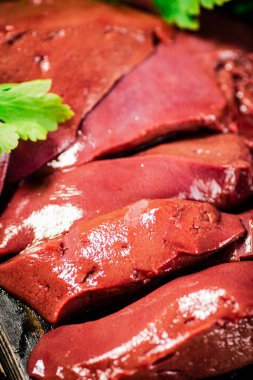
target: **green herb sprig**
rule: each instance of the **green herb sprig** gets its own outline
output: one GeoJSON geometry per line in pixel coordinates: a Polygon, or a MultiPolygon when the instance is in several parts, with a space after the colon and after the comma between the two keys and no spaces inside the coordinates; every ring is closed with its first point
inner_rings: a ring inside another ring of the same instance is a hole
{"type": "Polygon", "coordinates": [[[62,123],[72,118],[74,113],[68,105],[64,104],[62,98],[54,93],[50,93],[52,82],[49,78],[45,80],[35,80],[18,84],[0,84],[0,154],[4,152],[8,153],[17,147],[19,139],[35,141],[40,140],[46,140],[48,132],[57,131],[58,123],[62,123]]]}
{"type": "Polygon", "coordinates": [[[165,20],[172,24],[174,24],[181,28],[185,29],[196,30],[199,28],[199,16],[201,11],[201,7],[211,10],[216,6],[220,6],[232,0],[153,0],[154,5],[161,14],[165,20]]]}

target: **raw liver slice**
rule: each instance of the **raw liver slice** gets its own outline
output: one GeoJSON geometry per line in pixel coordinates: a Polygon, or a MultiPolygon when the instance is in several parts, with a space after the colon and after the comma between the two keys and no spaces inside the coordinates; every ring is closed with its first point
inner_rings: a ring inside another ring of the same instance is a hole
{"type": "Polygon", "coordinates": [[[110,153],[125,151],[171,132],[177,132],[202,126],[218,129],[223,132],[229,129],[238,132],[246,137],[246,141],[252,146],[253,140],[251,131],[253,123],[252,108],[252,91],[251,87],[252,58],[246,49],[252,48],[251,39],[252,29],[236,24],[235,30],[243,30],[237,39],[229,20],[218,17],[219,27],[229,25],[230,35],[220,39],[215,28],[201,30],[200,35],[186,34],[181,32],[175,33],[173,42],[166,46],[159,46],[157,52],[137,67],[117,84],[111,93],[106,96],[84,120],[82,127],[83,135],[79,136],[74,144],[51,164],[55,167],[65,167],[86,162],[110,153]],[[230,73],[226,73],[232,78],[234,70],[228,69],[231,55],[234,56],[240,72],[243,92],[243,97],[239,100],[245,109],[245,103],[250,104],[247,111],[240,112],[241,108],[236,106],[239,85],[235,84],[234,80],[230,79],[225,82],[220,81],[220,71],[222,64],[230,73]],[[227,92],[233,93],[233,101],[227,97],[227,92]],[[240,44],[245,50],[237,51],[240,44]],[[224,87],[228,87],[228,91],[224,91],[224,87]],[[214,107],[210,112],[210,106],[214,107]]]}
{"type": "Polygon", "coordinates": [[[216,72],[217,80],[222,91],[227,100],[227,103],[230,110],[230,116],[234,123],[234,128],[236,132],[243,136],[248,145],[253,149],[253,79],[252,75],[253,69],[253,53],[247,53],[240,51],[226,50],[228,51],[215,52],[217,64],[214,68],[216,72]]]}
{"type": "Polygon", "coordinates": [[[208,267],[221,264],[221,263],[234,262],[249,260],[253,260],[253,211],[252,210],[237,215],[240,219],[245,229],[245,234],[231,244],[230,244],[222,250],[221,254],[217,255],[213,255],[209,259],[204,265],[204,267],[208,267]]]}
{"type": "Polygon", "coordinates": [[[253,300],[252,296],[253,280],[253,261],[220,265],[195,274],[177,279],[163,286],[135,303],[116,313],[96,321],[83,324],[60,327],[44,336],[32,353],[28,363],[28,373],[38,379],[70,379],[91,378],[95,380],[109,379],[114,380],[125,378],[147,379],[168,378],[175,379],[176,374],[181,380],[197,379],[221,374],[244,366],[253,362],[252,340],[253,336],[253,300]]]}
{"type": "Polygon", "coordinates": [[[182,48],[186,52],[191,55],[202,57],[207,69],[215,75],[218,84],[226,99],[231,126],[233,130],[243,136],[248,145],[253,149],[253,81],[252,77],[253,65],[253,30],[250,26],[236,22],[218,14],[211,14],[207,17],[204,17],[203,26],[199,33],[194,35],[187,33],[178,32],[173,43],[182,48]]]}
{"type": "Polygon", "coordinates": [[[27,181],[17,190],[5,211],[0,218],[0,255],[18,252],[26,248],[29,244],[55,236],[69,229],[75,220],[82,218],[87,219],[121,208],[132,202],[145,198],[149,199],[177,197],[208,202],[213,204],[222,209],[231,208],[245,201],[252,192],[252,163],[250,154],[242,139],[235,135],[220,135],[211,137],[161,146],[155,150],[147,151],[145,155],[119,159],[100,161],[73,168],[65,172],[59,171],[37,181],[27,181]]]}
{"type": "Polygon", "coordinates": [[[187,159],[191,159],[198,162],[209,164],[228,166],[233,162],[239,164],[244,161],[247,160],[251,161],[251,155],[242,138],[232,134],[227,134],[225,135],[216,135],[198,138],[190,138],[176,142],[164,143],[148,149],[138,154],[139,156],[148,155],[172,155],[181,157],[187,159]]]}
{"type": "Polygon", "coordinates": [[[112,303],[114,295],[133,291],[135,285],[143,285],[149,280],[197,263],[242,236],[245,231],[238,216],[221,213],[209,204],[175,199],[176,200],[142,200],[127,207],[99,217],[89,221],[79,221],[64,235],[40,244],[33,246],[22,252],[13,259],[0,265],[0,286],[29,304],[36,310],[48,321],[54,324],[72,315],[97,304],[101,307],[105,303],[112,303]]]}
{"type": "Polygon", "coordinates": [[[246,236],[243,237],[238,240],[231,245],[231,256],[230,260],[236,260],[234,261],[252,259],[253,257],[253,210],[252,210],[241,214],[239,214],[240,219],[246,230],[247,231],[246,236]]]}
{"type": "MultiPolygon", "coordinates": [[[[107,4],[85,0],[70,0],[68,8],[61,0],[32,5],[30,1],[26,0],[21,3],[4,2],[0,4],[0,53],[1,57],[0,68],[0,82],[19,82],[41,78],[52,78],[53,82],[52,90],[62,96],[65,102],[71,105],[76,114],[74,119],[66,125],[60,127],[57,132],[49,134],[49,139],[45,142],[38,143],[24,142],[13,153],[11,158],[8,176],[8,180],[13,182],[31,173],[65,149],[75,140],[77,128],[81,120],[108,91],[119,78],[147,57],[154,50],[153,41],[156,31],[161,34],[164,27],[161,21],[156,17],[125,7],[117,7],[107,4]]],[[[162,34],[169,39],[170,34],[169,29],[162,34]]]]}
{"type": "Polygon", "coordinates": [[[0,194],[1,194],[4,184],[5,179],[8,166],[9,160],[9,155],[4,153],[3,152],[0,156],[0,194]]]}
{"type": "Polygon", "coordinates": [[[134,69],[116,85],[112,91],[97,105],[84,121],[81,129],[83,134],[78,137],[74,145],[59,156],[58,160],[51,164],[55,167],[63,167],[80,164],[110,153],[129,149],[150,141],[156,138],[174,132],[196,129],[198,127],[205,127],[225,131],[229,128],[228,124],[224,125],[226,118],[226,100],[218,86],[216,79],[209,72],[199,57],[184,52],[182,46],[174,43],[166,45],[161,44],[157,47],[157,51],[134,69]]]}

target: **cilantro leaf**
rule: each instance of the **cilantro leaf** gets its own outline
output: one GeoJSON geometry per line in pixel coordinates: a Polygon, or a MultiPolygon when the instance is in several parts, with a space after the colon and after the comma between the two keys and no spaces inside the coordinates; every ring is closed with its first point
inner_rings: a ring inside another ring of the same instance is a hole
{"type": "Polygon", "coordinates": [[[49,93],[52,82],[48,78],[47,80],[37,80],[15,84],[0,84],[0,155],[3,151],[8,153],[18,145],[18,139],[35,141],[40,140],[46,140],[48,132],[54,131],[58,128],[58,123],[62,123],[73,117],[74,113],[68,105],[62,103],[62,98],[54,93],[49,93]]]}
{"type": "Polygon", "coordinates": [[[160,12],[164,19],[170,23],[174,24],[181,28],[184,28],[192,30],[196,30],[199,28],[199,24],[198,17],[201,11],[201,7],[208,9],[212,9],[216,6],[220,6],[227,2],[232,0],[153,0],[154,5],[160,12]]]}

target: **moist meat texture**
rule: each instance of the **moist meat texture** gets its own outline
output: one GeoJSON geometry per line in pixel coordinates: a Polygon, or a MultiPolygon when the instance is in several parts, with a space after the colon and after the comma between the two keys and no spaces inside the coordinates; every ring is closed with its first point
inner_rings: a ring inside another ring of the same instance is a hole
{"type": "Polygon", "coordinates": [[[253,257],[253,210],[242,213],[242,214],[239,215],[240,219],[246,230],[246,235],[235,242],[230,246],[231,250],[231,256],[230,260],[235,260],[235,261],[247,259],[252,259],[253,257]]]}
{"type": "Polygon", "coordinates": [[[215,15],[215,22],[211,17],[204,22],[205,27],[196,35],[179,32],[174,33],[172,41],[168,44],[158,46],[157,51],[134,69],[116,85],[112,92],[105,97],[84,120],[81,127],[82,135],[78,137],[75,143],[52,164],[56,167],[62,167],[83,163],[112,152],[125,151],[159,137],[175,132],[179,133],[183,130],[193,130],[199,127],[214,128],[224,133],[229,129],[244,136],[247,143],[253,147],[253,99],[252,72],[253,63],[252,48],[252,29],[215,15]]]}
{"type": "Polygon", "coordinates": [[[101,307],[102,304],[111,302],[113,296],[131,290],[136,285],[146,284],[147,280],[194,264],[202,260],[212,253],[218,251],[244,234],[245,231],[238,216],[221,213],[209,204],[175,199],[176,200],[142,200],[127,207],[109,214],[101,216],[88,222],[78,221],[65,235],[34,246],[24,251],[14,258],[0,266],[0,286],[22,299],[34,308],[46,319],[52,323],[56,323],[70,315],[94,305],[101,307]]]}
{"type": "Polygon", "coordinates": [[[239,214],[237,214],[245,228],[246,232],[243,236],[227,246],[222,253],[222,255],[214,255],[207,260],[206,265],[208,267],[216,265],[227,262],[241,261],[248,260],[253,260],[253,210],[239,214]]]}
{"type": "Polygon", "coordinates": [[[75,118],[49,135],[47,141],[38,143],[22,142],[12,154],[7,177],[9,182],[14,182],[26,176],[60,153],[60,157],[49,164],[55,167],[66,167],[87,162],[108,154],[125,151],[171,133],[205,127],[225,132],[229,130],[242,134],[249,145],[253,147],[253,119],[252,52],[252,30],[236,24],[231,27],[229,21],[220,19],[203,22],[209,27],[196,36],[179,32],[172,33],[158,18],[126,7],[117,7],[87,0],[70,0],[68,7],[60,0],[33,5],[27,0],[21,2],[0,2],[0,22],[2,26],[0,32],[0,82],[17,82],[38,78],[53,78],[53,90],[63,97],[76,113],[75,118]],[[88,34],[92,38],[82,38],[88,34]]]}
{"type": "Polygon", "coordinates": [[[172,44],[158,46],[157,51],[125,77],[115,87],[97,106],[87,117],[82,124],[83,135],[79,136],[74,145],[59,157],[59,161],[54,163],[55,167],[63,167],[86,162],[109,153],[126,150],[172,132],[178,132],[184,130],[191,130],[203,126],[222,131],[227,131],[228,125],[224,125],[226,109],[226,100],[219,88],[216,79],[212,77],[199,57],[195,55],[189,55],[180,45],[172,44]]]}
{"type": "Polygon", "coordinates": [[[178,32],[173,42],[190,55],[199,56],[206,67],[215,77],[221,91],[226,99],[228,112],[227,119],[233,131],[242,135],[249,146],[253,149],[253,83],[252,74],[253,66],[252,41],[253,30],[250,26],[225,17],[226,16],[213,12],[209,12],[203,16],[200,33],[192,34],[182,32],[178,32]]]}
{"type": "Polygon", "coordinates": [[[2,153],[0,156],[0,194],[1,194],[4,184],[6,174],[8,166],[9,159],[9,155],[2,153]]]}
{"type": "Polygon", "coordinates": [[[215,376],[249,364],[253,362],[253,301],[252,297],[253,275],[253,262],[241,262],[220,265],[195,274],[174,280],[121,311],[96,321],[78,325],[73,325],[61,327],[45,335],[32,353],[28,365],[29,374],[38,379],[76,379],[87,378],[96,380],[129,378],[136,379],[172,379],[189,380],[215,376]]]}
{"type": "Polygon", "coordinates": [[[249,151],[242,139],[235,135],[220,135],[212,137],[162,145],[143,154],[133,157],[95,162],[77,167],[65,172],[59,171],[37,181],[27,181],[19,187],[0,219],[1,226],[0,233],[0,255],[19,252],[24,249],[30,244],[50,238],[68,230],[75,220],[82,218],[87,220],[104,213],[112,211],[144,198],[153,199],[177,197],[208,202],[222,209],[228,209],[240,204],[248,198],[252,190],[252,163],[249,151]]]}
{"type": "Polygon", "coordinates": [[[76,131],[81,120],[108,91],[118,79],[136,65],[145,59],[154,50],[153,41],[155,33],[161,34],[162,28],[164,38],[170,39],[170,29],[164,27],[159,18],[124,7],[114,7],[105,3],[86,0],[68,0],[68,6],[61,0],[43,1],[33,6],[31,1],[25,0],[21,2],[0,2],[0,53],[1,57],[0,68],[0,83],[12,83],[41,78],[51,78],[53,82],[52,90],[63,97],[65,102],[69,104],[75,112],[75,118],[67,124],[60,127],[57,132],[49,134],[47,141],[38,143],[24,142],[12,153],[8,177],[8,181],[16,181],[32,172],[73,143],[76,135],[76,131]]]}

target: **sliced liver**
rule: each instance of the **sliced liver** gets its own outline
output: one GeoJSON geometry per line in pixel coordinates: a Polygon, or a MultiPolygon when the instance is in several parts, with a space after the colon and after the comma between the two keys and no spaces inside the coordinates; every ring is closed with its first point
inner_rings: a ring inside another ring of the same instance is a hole
{"type": "Polygon", "coordinates": [[[222,209],[230,209],[246,200],[252,192],[252,163],[250,154],[242,139],[235,135],[220,135],[211,137],[161,146],[149,151],[144,155],[119,159],[100,161],[80,166],[64,172],[58,171],[37,181],[32,180],[24,182],[15,193],[7,208],[0,218],[1,227],[0,234],[0,255],[19,252],[32,243],[50,238],[68,230],[75,220],[82,218],[87,219],[118,209],[143,198],[152,199],[175,197],[208,202],[222,209]]]}
{"type": "Polygon", "coordinates": [[[67,150],[53,163],[53,167],[63,167],[80,164],[93,160],[98,157],[111,153],[127,150],[151,141],[159,137],[173,133],[188,130],[195,130],[199,127],[203,127],[225,131],[229,130],[229,125],[226,121],[226,100],[217,84],[216,78],[210,74],[202,60],[197,55],[191,55],[179,45],[173,43],[158,46],[157,51],[134,69],[115,86],[113,90],[97,105],[84,121],[81,129],[83,133],[77,139],[74,145],[67,150]]]}
{"type": "MultiPolygon", "coordinates": [[[[153,40],[156,33],[162,35],[163,23],[157,18],[126,7],[115,7],[105,3],[86,0],[70,0],[68,8],[61,0],[50,2],[45,1],[35,5],[26,0],[21,3],[17,2],[1,2],[0,7],[0,79],[0,83],[17,82],[41,78],[51,78],[53,82],[52,90],[63,97],[65,102],[71,106],[76,114],[73,120],[62,126],[54,133],[50,133],[47,141],[38,143],[22,142],[12,155],[8,175],[8,181],[13,182],[26,176],[64,150],[74,142],[78,126],[82,119],[111,88],[115,82],[148,56],[154,49],[153,40]]],[[[163,36],[170,39],[170,32],[168,27],[163,36]]]]}
{"type": "Polygon", "coordinates": [[[66,234],[28,248],[13,259],[0,265],[0,286],[24,301],[34,308],[48,321],[54,324],[70,316],[95,306],[100,307],[107,303],[111,304],[115,295],[124,294],[135,290],[136,285],[142,286],[150,279],[164,275],[171,272],[175,272],[204,260],[211,254],[223,248],[243,235],[245,231],[238,216],[221,213],[209,204],[174,199],[176,200],[142,200],[127,207],[106,215],[101,216],[90,221],[79,221],[66,234]]]}
{"type": "Polygon", "coordinates": [[[179,32],[175,32],[171,43],[166,46],[159,46],[157,52],[141,64],[118,83],[110,94],[104,98],[84,121],[82,127],[83,135],[78,137],[77,141],[52,164],[56,167],[64,167],[87,162],[110,153],[125,151],[159,137],[175,132],[179,133],[183,130],[189,130],[199,127],[215,128],[223,132],[229,130],[240,133],[251,147],[253,146],[252,127],[253,123],[252,84],[252,28],[230,20],[225,17],[216,15],[204,15],[203,26],[198,34],[179,32]],[[240,90],[243,96],[239,99],[237,95],[240,90]],[[241,78],[234,80],[234,73],[241,78]],[[224,68],[226,76],[220,75],[224,68]]]}
{"type": "Polygon", "coordinates": [[[7,170],[9,161],[9,155],[4,153],[3,152],[0,156],[0,194],[1,194],[4,184],[7,170]]]}
{"type": "Polygon", "coordinates": [[[230,249],[231,255],[231,260],[238,261],[238,260],[242,260],[253,259],[253,210],[237,215],[241,218],[240,219],[246,230],[246,235],[237,241],[232,244],[230,249]]]}
{"type": "Polygon", "coordinates": [[[143,379],[173,379],[187,380],[215,376],[253,363],[252,341],[253,337],[253,300],[252,296],[253,278],[253,261],[220,265],[195,274],[174,280],[121,311],[96,321],[78,325],[73,325],[61,327],[45,335],[32,353],[28,365],[29,374],[38,379],[71,379],[90,378],[99,380],[106,378],[114,380],[122,378],[143,379]]]}

